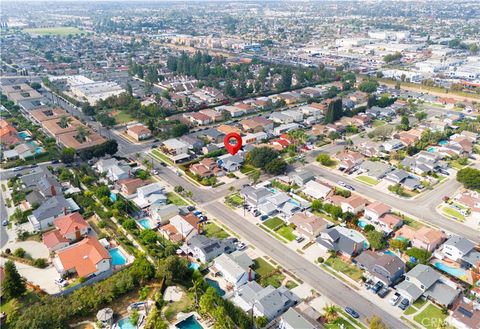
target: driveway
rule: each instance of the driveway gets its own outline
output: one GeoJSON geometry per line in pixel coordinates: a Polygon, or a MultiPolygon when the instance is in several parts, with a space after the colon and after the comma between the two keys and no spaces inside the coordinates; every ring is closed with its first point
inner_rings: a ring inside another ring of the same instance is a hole
{"type": "Polygon", "coordinates": [[[49,257],[49,251],[48,249],[43,243],[35,241],[22,241],[16,242],[10,241],[1,249],[3,250],[7,248],[9,248],[13,254],[15,249],[22,248],[31,256],[35,259],[38,258],[43,258],[48,259],[49,257]]]}
{"type": "MultiPolygon", "coordinates": [[[[54,283],[54,279],[61,277],[53,265],[51,265],[44,269],[40,269],[32,266],[17,262],[14,262],[20,275],[24,277],[27,281],[35,285],[37,285],[42,289],[49,294],[59,293],[61,288],[54,283]]],[[[0,264],[3,264],[8,260],[0,256],[0,264]]]]}

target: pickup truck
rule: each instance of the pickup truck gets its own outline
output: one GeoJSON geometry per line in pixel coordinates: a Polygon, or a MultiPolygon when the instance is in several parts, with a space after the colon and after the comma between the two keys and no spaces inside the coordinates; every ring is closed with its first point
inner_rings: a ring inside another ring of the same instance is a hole
{"type": "Polygon", "coordinates": [[[401,297],[401,296],[397,291],[388,302],[392,305],[396,305],[400,299],[401,297]]]}

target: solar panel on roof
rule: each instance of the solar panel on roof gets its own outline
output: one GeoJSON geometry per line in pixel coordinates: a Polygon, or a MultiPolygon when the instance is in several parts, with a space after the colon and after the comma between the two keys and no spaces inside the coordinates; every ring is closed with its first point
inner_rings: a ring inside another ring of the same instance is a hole
{"type": "Polygon", "coordinates": [[[471,318],[473,315],[473,313],[469,311],[462,307],[459,307],[458,311],[462,314],[468,317],[469,318],[471,318]]]}

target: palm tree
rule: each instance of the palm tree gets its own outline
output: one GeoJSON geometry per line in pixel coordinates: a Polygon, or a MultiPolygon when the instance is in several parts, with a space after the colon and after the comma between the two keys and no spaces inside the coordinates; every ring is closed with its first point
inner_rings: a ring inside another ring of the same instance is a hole
{"type": "Polygon", "coordinates": [[[327,323],[330,323],[335,321],[338,317],[338,307],[332,304],[327,304],[323,309],[325,318],[327,323]]]}
{"type": "Polygon", "coordinates": [[[62,116],[59,121],[59,126],[63,128],[67,128],[69,123],[71,122],[71,118],[67,116],[62,116]]]}
{"type": "Polygon", "coordinates": [[[298,145],[304,143],[304,142],[307,138],[307,137],[306,133],[302,130],[295,130],[288,133],[288,136],[292,141],[294,145],[298,145]]]}
{"type": "Polygon", "coordinates": [[[195,299],[195,305],[198,306],[199,300],[199,295],[201,292],[202,282],[201,280],[203,279],[198,279],[196,280],[192,280],[192,286],[189,290],[189,291],[194,293],[195,299]]]}
{"type": "Polygon", "coordinates": [[[89,131],[83,126],[78,126],[77,128],[77,132],[76,139],[81,142],[85,142],[86,138],[90,135],[90,131],[89,131]]]}

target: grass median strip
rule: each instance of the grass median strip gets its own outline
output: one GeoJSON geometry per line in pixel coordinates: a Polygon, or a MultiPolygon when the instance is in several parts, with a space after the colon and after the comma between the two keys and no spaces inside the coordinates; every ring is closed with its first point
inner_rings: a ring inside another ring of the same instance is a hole
{"type": "Polygon", "coordinates": [[[379,182],[379,181],[371,177],[367,176],[357,176],[355,179],[370,186],[374,186],[378,184],[379,182]]]}

